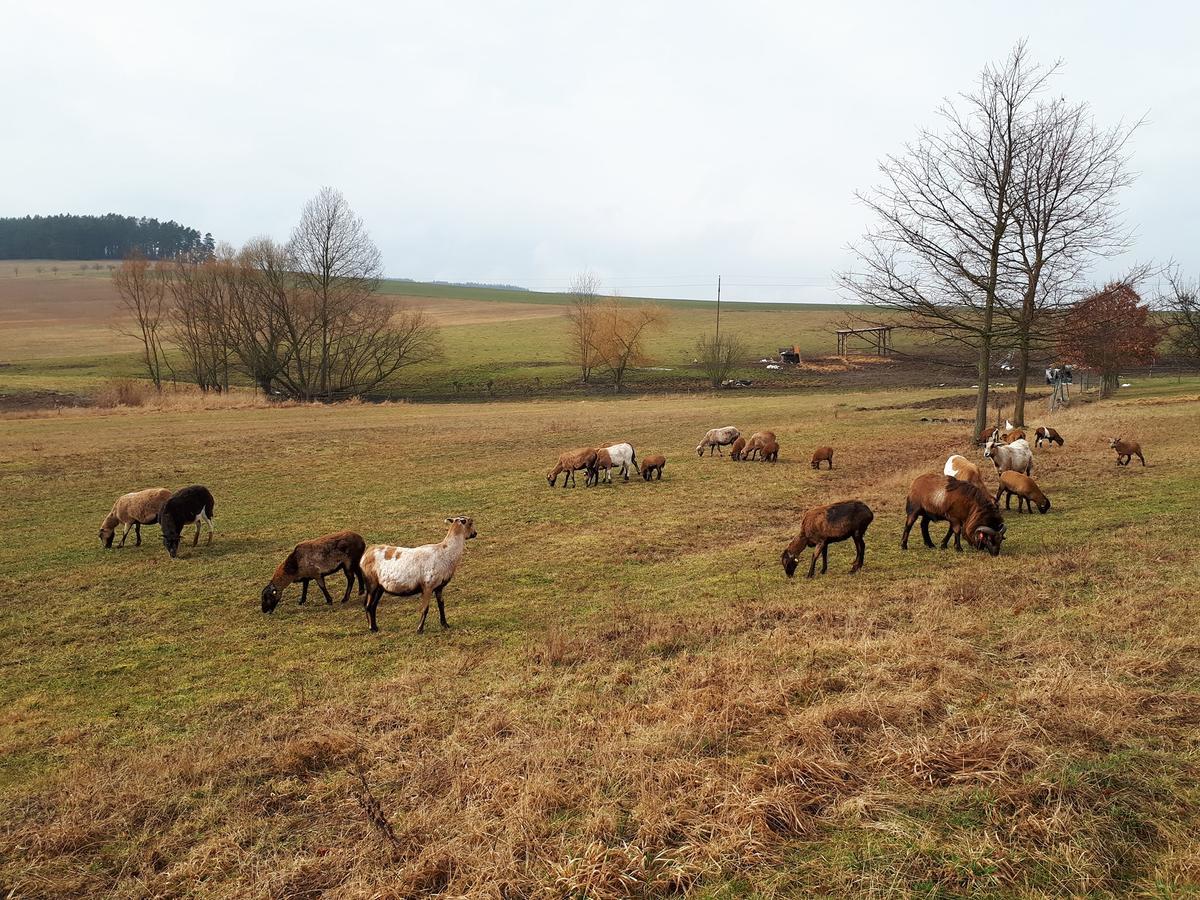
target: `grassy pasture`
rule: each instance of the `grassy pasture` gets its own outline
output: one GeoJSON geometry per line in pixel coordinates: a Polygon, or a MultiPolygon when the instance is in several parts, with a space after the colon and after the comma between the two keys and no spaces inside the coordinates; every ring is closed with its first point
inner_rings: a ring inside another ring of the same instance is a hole
{"type": "Polygon", "coordinates": [[[1199,642],[1194,626],[1200,555],[1194,532],[1200,491],[1200,458],[1193,446],[1200,382],[1163,380],[1055,417],[1067,447],[1037,453],[1035,475],[1055,504],[1048,516],[1012,516],[1001,557],[897,548],[908,481],[960,450],[961,425],[920,421],[963,416],[957,391],[880,390],[851,395],[737,395],[413,405],[90,411],[5,419],[0,468],[0,710],[0,886],[20,896],[418,896],[633,896],[688,889],[702,896],[1179,894],[1200,884],[1199,642]],[[372,540],[410,544],[440,539],[449,514],[472,514],[479,532],[446,596],[451,629],[417,636],[414,602],[385,598],[373,636],[358,603],[297,605],[294,587],[271,617],[260,613],[258,591],[295,541],[348,526],[372,540]],[[199,481],[215,492],[217,539],[170,561],[152,527],[142,548],[103,552],[94,534],[113,497],[130,489],[199,481]],[[853,496],[874,508],[865,571],[849,578],[850,545],[834,545],[826,578],[785,580],[778,557],[805,507],[853,496]],[[550,490],[542,477],[560,449],[618,439],[669,457],[663,482],[550,490]],[[775,429],[784,450],[778,466],[697,457],[692,448],[708,426],[775,429]],[[1143,441],[1150,467],[1117,468],[1105,437],[1114,430],[1143,441]],[[824,442],[837,447],[834,471],[812,472],[807,454],[824,442]]]}

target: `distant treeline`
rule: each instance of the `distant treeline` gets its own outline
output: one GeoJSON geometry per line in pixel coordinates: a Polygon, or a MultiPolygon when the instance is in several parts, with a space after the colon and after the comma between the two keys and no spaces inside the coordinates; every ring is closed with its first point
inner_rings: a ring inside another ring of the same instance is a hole
{"type": "Polygon", "coordinates": [[[403,283],[420,284],[429,284],[446,286],[498,290],[524,292],[530,289],[520,286],[497,283],[464,282],[435,280],[429,281],[407,278],[395,278],[390,280],[403,283]]]}
{"type": "Polygon", "coordinates": [[[215,248],[213,237],[173,221],[161,222],[152,218],[140,218],[110,213],[102,216],[80,215],[28,216],[21,218],[0,218],[0,259],[120,260],[135,248],[149,259],[169,259],[181,256],[210,256],[215,248]]]}

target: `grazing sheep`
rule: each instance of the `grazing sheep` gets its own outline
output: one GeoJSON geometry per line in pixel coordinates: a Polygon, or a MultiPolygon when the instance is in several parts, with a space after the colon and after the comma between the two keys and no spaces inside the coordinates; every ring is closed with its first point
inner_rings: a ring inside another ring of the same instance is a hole
{"type": "Polygon", "coordinates": [[[817,448],[812,455],[811,466],[814,470],[819,470],[821,462],[827,462],[829,470],[833,468],[833,448],[828,446],[817,448]]]}
{"type": "Polygon", "coordinates": [[[1035,430],[1035,448],[1041,448],[1044,442],[1048,445],[1056,444],[1061,447],[1065,443],[1060,435],[1053,427],[1041,426],[1035,430]]]}
{"type": "Polygon", "coordinates": [[[1017,471],[1027,475],[1031,475],[1034,461],[1033,453],[1026,440],[1020,439],[1006,445],[998,442],[994,437],[985,445],[984,457],[992,461],[997,472],[1010,471],[1017,471]]]}
{"type": "Polygon", "coordinates": [[[772,439],[763,443],[760,449],[760,461],[775,463],[777,462],[780,448],[778,442],[772,439]]]}
{"type": "Polygon", "coordinates": [[[441,543],[408,548],[378,544],[366,549],[361,560],[361,570],[365,578],[367,589],[364,603],[371,631],[377,631],[376,610],[383,594],[406,597],[420,594],[422,602],[418,633],[423,633],[431,598],[436,597],[442,627],[448,629],[442,593],[454,574],[463,556],[466,540],[475,538],[477,534],[471,518],[458,516],[444,520],[451,526],[441,543]]]}
{"type": "Polygon", "coordinates": [[[1026,440],[1026,432],[1021,429],[1017,428],[1008,432],[1003,436],[1006,443],[1011,444],[1018,440],[1026,440]]]}
{"type": "Polygon", "coordinates": [[[664,455],[655,455],[643,458],[641,465],[641,474],[645,481],[651,481],[653,476],[657,480],[661,480],[663,468],[665,467],[666,459],[664,455]]]}
{"type": "Polygon", "coordinates": [[[577,449],[560,454],[557,464],[546,476],[549,485],[555,488],[557,478],[560,473],[564,473],[564,488],[569,480],[572,485],[576,484],[574,472],[578,470],[591,470],[595,462],[596,452],[595,448],[577,448],[577,449]]]}
{"type": "Polygon", "coordinates": [[[741,459],[744,461],[752,460],[756,454],[761,454],[762,448],[768,444],[776,441],[776,435],[770,431],[761,431],[753,433],[746,445],[741,455],[741,459]]]}
{"type": "Polygon", "coordinates": [[[821,575],[827,572],[827,544],[853,538],[857,554],[849,574],[853,574],[861,569],[865,558],[865,532],[873,520],[873,513],[866,504],[858,500],[849,500],[810,509],[804,513],[799,534],[789,544],[783,552],[781,562],[788,578],[793,577],[798,561],[798,555],[809,547],[815,547],[807,578],[813,578],[817,557],[821,557],[821,575]]]}
{"type": "Polygon", "coordinates": [[[611,469],[619,467],[625,481],[629,480],[628,470],[631,465],[640,474],[634,449],[629,443],[620,443],[596,450],[596,457],[589,469],[584,484],[591,485],[599,484],[600,478],[600,472],[603,471],[605,483],[611,483],[611,469]]]}
{"type": "Polygon", "coordinates": [[[739,461],[747,442],[745,438],[740,435],[734,443],[733,443],[730,456],[732,461],[739,461]]]}
{"type": "Polygon", "coordinates": [[[99,530],[99,538],[106,549],[112,548],[116,527],[120,524],[125,526],[118,547],[123,547],[131,528],[135,530],[136,537],[135,546],[141,546],[140,526],[144,524],[151,525],[156,524],[162,507],[172,492],[165,488],[152,488],[122,495],[115,501],[110,512],[103,521],[99,530]]]}
{"type": "Polygon", "coordinates": [[[328,604],[333,602],[324,578],[340,570],[346,575],[347,583],[341,602],[346,602],[357,577],[360,595],[365,592],[365,582],[360,563],[366,547],[364,539],[356,532],[342,531],[299,543],[276,569],[270,581],[261,594],[263,613],[273,612],[288,585],[300,580],[303,588],[299,604],[306,603],[310,580],[315,579],[328,604]]]}
{"type": "Polygon", "coordinates": [[[1118,437],[1110,439],[1109,446],[1117,452],[1117,462],[1118,466],[1128,465],[1131,461],[1133,455],[1138,456],[1144,468],[1146,464],[1139,442],[1133,441],[1125,441],[1118,437]]]}
{"type": "Polygon", "coordinates": [[[708,449],[710,457],[715,448],[719,455],[724,455],[721,447],[734,443],[740,436],[739,430],[731,425],[720,428],[710,429],[696,448],[699,456],[704,456],[704,450],[708,449]]]}
{"type": "Polygon", "coordinates": [[[920,517],[922,535],[925,545],[931,549],[934,545],[927,529],[930,521],[947,521],[951,524],[941,546],[945,550],[952,534],[955,538],[955,549],[961,551],[961,538],[964,533],[971,545],[994,556],[999,554],[1006,528],[999,510],[987,494],[968,482],[935,473],[920,475],[913,481],[906,502],[906,523],[902,534],[901,548],[907,551],[909,534],[916,520],[920,517]]]}
{"type": "Polygon", "coordinates": [[[967,481],[983,491],[987,490],[983,479],[978,467],[962,456],[957,454],[949,456],[943,470],[944,474],[955,478],[961,481],[967,481]]]}
{"type": "Polygon", "coordinates": [[[195,522],[196,528],[192,546],[197,546],[202,524],[207,525],[208,533],[206,545],[211,545],[213,533],[214,498],[209,489],[201,485],[191,485],[175,492],[164,504],[158,516],[164,545],[172,558],[176,558],[183,528],[195,522]]]}
{"type": "Polygon", "coordinates": [[[1022,512],[1022,504],[1027,506],[1032,513],[1035,503],[1040,514],[1047,512],[1051,507],[1050,501],[1040,489],[1036,482],[1032,478],[1017,472],[1007,471],[1000,474],[1000,485],[993,502],[998,505],[1001,494],[1005,494],[1005,510],[1010,509],[1011,497],[1015,494],[1019,497],[1018,512],[1022,512]]]}

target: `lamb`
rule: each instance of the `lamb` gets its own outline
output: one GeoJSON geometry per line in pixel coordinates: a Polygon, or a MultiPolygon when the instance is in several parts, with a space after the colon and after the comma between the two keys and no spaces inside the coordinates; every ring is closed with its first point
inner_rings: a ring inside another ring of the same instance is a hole
{"type": "Polygon", "coordinates": [[[947,460],[942,473],[962,481],[966,481],[974,485],[982,491],[987,490],[983,479],[978,467],[962,456],[956,454],[950,456],[947,460]]]}
{"type": "Polygon", "coordinates": [[[778,442],[774,440],[769,440],[762,445],[760,449],[760,461],[775,463],[777,462],[780,448],[778,442]]]}
{"type": "Polygon", "coordinates": [[[1139,443],[1135,441],[1125,441],[1118,437],[1110,439],[1109,446],[1117,452],[1117,462],[1118,466],[1128,465],[1135,454],[1145,468],[1146,463],[1139,443]]]}
{"type": "Polygon", "coordinates": [[[829,469],[833,469],[833,448],[827,446],[817,448],[812,455],[811,466],[814,470],[819,470],[821,462],[827,462],[829,469]]]}
{"type": "Polygon", "coordinates": [[[333,602],[324,578],[340,570],[346,575],[347,583],[341,602],[346,603],[357,577],[360,595],[365,592],[365,582],[360,563],[366,547],[364,539],[356,532],[342,531],[299,543],[276,569],[270,581],[261,593],[262,609],[264,613],[274,612],[287,586],[297,581],[302,583],[301,605],[306,602],[310,580],[315,579],[328,604],[333,602]]]}
{"type": "Polygon", "coordinates": [[[1019,497],[1018,512],[1022,512],[1022,505],[1027,505],[1031,513],[1035,503],[1040,514],[1047,512],[1051,506],[1050,501],[1032,478],[1014,471],[1008,471],[1000,473],[1000,485],[993,502],[998,505],[1001,494],[1005,494],[1005,510],[1010,509],[1011,497],[1015,494],[1019,497]]]}
{"type": "Polygon", "coordinates": [[[1003,436],[1006,443],[1011,444],[1018,440],[1026,440],[1026,432],[1019,427],[1008,432],[1003,436]]]}
{"type": "Polygon", "coordinates": [[[935,473],[920,475],[913,481],[906,502],[906,523],[902,534],[901,548],[907,550],[910,531],[917,519],[921,518],[921,532],[926,547],[933,548],[928,527],[930,521],[948,521],[951,525],[940,547],[945,550],[952,534],[955,538],[955,549],[961,552],[961,537],[965,533],[969,544],[994,556],[999,554],[1006,528],[999,510],[987,494],[968,482],[935,473]]]}
{"type": "Polygon", "coordinates": [[[1045,426],[1039,426],[1035,431],[1035,447],[1040,449],[1045,442],[1048,446],[1055,444],[1061,447],[1064,442],[1061,436],[1054,428],[1045,426]]]}
{"type": "Polygon", "coordinates": [[[731,454],[731,461],[739,461],[746,444],[746,439],[740,435],[732,445],[731,454]]]}
{"type": "Polygon", "coordinates": [[[445,537],[440,543],[408,548],[386,545],[377,545],[367,548],[362,557],[361,569],[366,582],[365,606],[371,631],[378,631],[376,613],[379,602],[384,593],[396,596],[421,596],[421,613],[417,633],[423,633],[431,597],[436,597],[441,625],[448,629],[442,593],[445,587],[453,577],[464,553],[465,541],[477,537],[472,518],[458,516],[444,520],[450,526],[445,537]]]}
{"type": "Polygon", "coordinates": [[[984,457],[992,461],[997,472],[1012,471],[1017,471],[1030,476],[1033,469],[1033,453],[1026,440],[1019,439],[1007,445],[999,443],[994,437],[985,446],[984,457]]]}
{"type": "Polygon", "coordinates": [[[564,472],[564,488],[569,480],[572,485],[576,485],[574,472],[578,470],[591,470],[595,463],[596,449],[585,447],[562,453],[559,457],[556,466],[546,475],[549,486],[555,487],[558,475],[564,472]]]}
{"type": "Polygon", "coordinates": [[[754,458],[755,453],[761,454],[763,446],[776,441],[775,432],[767,431],[754,432],[746,445],[741,455],[742,461],[748,461],[754,458]]]}
{"type": "Polygon", "coordinates": [[[655,455],[643,458],[641,465],[641,474],[645,481],[651,481],[653,476],[657,480],[662,480],[662,471],[665,466],[666,460],[665,456],[659,455],[655,455]]]}
{"type": "Polygon", "coordinates": [[[861,569],[865,558],[865,534],[874,517],[869,507],[860,500],[850,500],[808,509],[803,516],[799,534],[789,544],[783,552],[781,562],[788,578],[793,577],[798,561],[798,555],[809,547],[815,547],[807,577],[813,578],[818,555],[822,559],[821,575],[827,572],[827,544],[853,538],[857,554],[849,574],[853,574],[861,569]]]}
{"type": "Polygon", "coordinates": [[[704,456],[704,450],[708,449],[710,457],[715,448],[719,455],[724,455],[720,448],[732,444],[741,436],[739,430],[731,425],[726,427],[711,429],[705,434],[703,439],[696,449],[699,456],[704,456]]]}
{"type": "Polygon", "coordinates": [[[212,519],[214,512],[214,498],[209,489],[201,485],[191,485],[175,492],[164,504],[159,515],[159,523],[161,528],[163,542],[171,558],[176,558],[181,539],[182,529],[191,523],[195,523],[196,529],[192,545],[197,546],[202,524],[207,525],[208,531],[207,545],[211,545],[213,530],[212,519]]]}
{"type": "Polygon", "coordinates": [[[125,494],[117,499],[99,528],[99,538],[106,549],[112,548],[116,527],[120,524],[125,526],[118,547],[123,547],[131,528],[135,530],[136,537],[135,546],[141,546],[140,526],[144,524],[151,525],[156,524],[162,507],[172,493],[168,488],[152,488],[125,494]]]}

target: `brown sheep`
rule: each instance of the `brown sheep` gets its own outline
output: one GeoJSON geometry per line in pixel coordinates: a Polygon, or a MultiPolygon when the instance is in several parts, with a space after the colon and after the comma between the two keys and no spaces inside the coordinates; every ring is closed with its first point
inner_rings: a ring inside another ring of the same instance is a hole
{"type": "Polygon", "coordinates": [[[949,457],[944,467],[943,474],[956,478],[962,481],[967,481],[974,485],[982,491],[987,491],[980,469],[963,456],[955,454],[949,457]]]}
{"type": "Polygon", "coordinates": [[[833,448],[828,446],[817,448],[812,455],[811,466],[814,470],[819,470],[821,462],[827,462],[829,469],[833,469],[833,448]]]}
{"type": "Polygon", "coordinates": [[[1131,463],[1132,456],[1136,455],[1139,459],[1145,468],[1146,464],[1139,442],[1133,441],[1125,441],[1120,438],[1112,438],[1109,446],[1117,452],[1117,462],[1118,466],[1123,466],[1131,463]]]}
{"type": "Polygon", "coordinates": [[[366,548],[365,540],[356,532],[342,531],[299,543],[277,568],[261,595],[262,611],[268,613],[273,612],[288,585],[300,580],[303,588],[299,604],[306,603],[310,580],[315,579],[328,604],[333,602],[324,578],[340,570],[345,574],[347,581],[342,603],[346,602],[357,577],[360,595],[365,594],[365,581],[360,562],[366,548]]]}
{"type": "Polygon", "coordinates": [[[1019,497],[1018,512],[1022,512],[1022,504],[1027,505],[1032,513],[1035,503],[1040,514],[1047,512],[1051,506],[1050,501],[1032,478],[1017,472],[1007,471],[1000,474],[1000,485],[993,502],[998,505],[1001,494],[1005,494],[1005,510],[1010,509],[1011,497],[1015,494],[1019,497]]]}
{"type": "Polygon", "coordinates": [[[1004,435],[1005,442],[1010,444],[1018,440],[1026,440],[1026,434],[1023,429],[1015,428],[1004,435]]]}
{"type": "Polygon", "coordinates": [[[1035,430],[1035,447],[1040,449],[1044,442],[1049,446],[1055,444],[1061,447],[1064,443],[1063,439],[1060,435],[1053,427],[1041,426],[1035,430]]]}
{"type": "Polygon", "coordinates": [[[807,577],[813,578],[817,557],[821,557],[821,575],[827,572],[827,544],[853,538],[857,554],[849,574],[853,574],[861,569],[865,558],[865,532],[873,520],[873,513],[866,504],[858,500],[849,500],[810,509],[803,515],[800,531],[783,552],[781,560],[787,577],[792,578],[798,562],[798,555],[809,547],[815,547],[807,577]]]}
{"type": "Polygon", "coordinates": [[[650,481],[654,475],[657,481],[662,479],[662,472],[666,462],[665,456],[659,455],[655,455],[643,458],[641,465],[641,474],[645,481],[650,481]]]}
{"type": "Polygon", "coordinates": [[[135,546],[141,546],[140,526],[157,524],[160,510],[173,493],[167,488],[152,488],[125,494],[118,498],[100,526],[99,538],[105,548],[111,550],[117,526],[124,525],[124,530],[118,547],[123,547],[131,528],[135,529],[135,546]]]}
{"type": "Polygon", "coordinates": [[[594,448],[585,447],[562,453],[559,457],[556,466],[546,475],[549,486],[555,487],[557,478],[560,473],[566,473],[564,477],[564,488],[569,479],[572,485],[576,485],[574,472],[578,470],[589,470],[594,466],[597,452],[594,448]]]}
{"type": "Polygon", "coordinates": [[[742,461],[748,461],[754,458],[755,454],[761,454],[763,447],[767,444],[776,441],[775,433],[767,430],[753,433],[741,455],[742,461]]]}
{"type": "Polygon", "coordinates": [[[949,521],[950,527],[940,546],[945,550],[952,534],[955,538],[955,549],[961,552],[961,538],[965,532],[969,544],[994,556],[999,554],[1006,528],[999,510],[988,495],[971,484],[942,474],[930,473],[919,476],[913,481],[906,502],[906,520],[900,548],[907,550],[909,534],[917,519],[921,518],[921,532],[926,547],[934,547],[927,525],[932,521],[949,521]]]}
{"type": "Polygon", "coordinates": [[[731,455],[731,460],[735,461],[739,461],[743,452],[747,442],[744,437],[739,436],[732,446],[731,455]]]}
{"type": "Polygon", "coordinates": [[[778,442],[774,440],[769,440],[763,444],[760,450],[760,461],[775,463],[777,462],[780,448],[778,442]]]}

